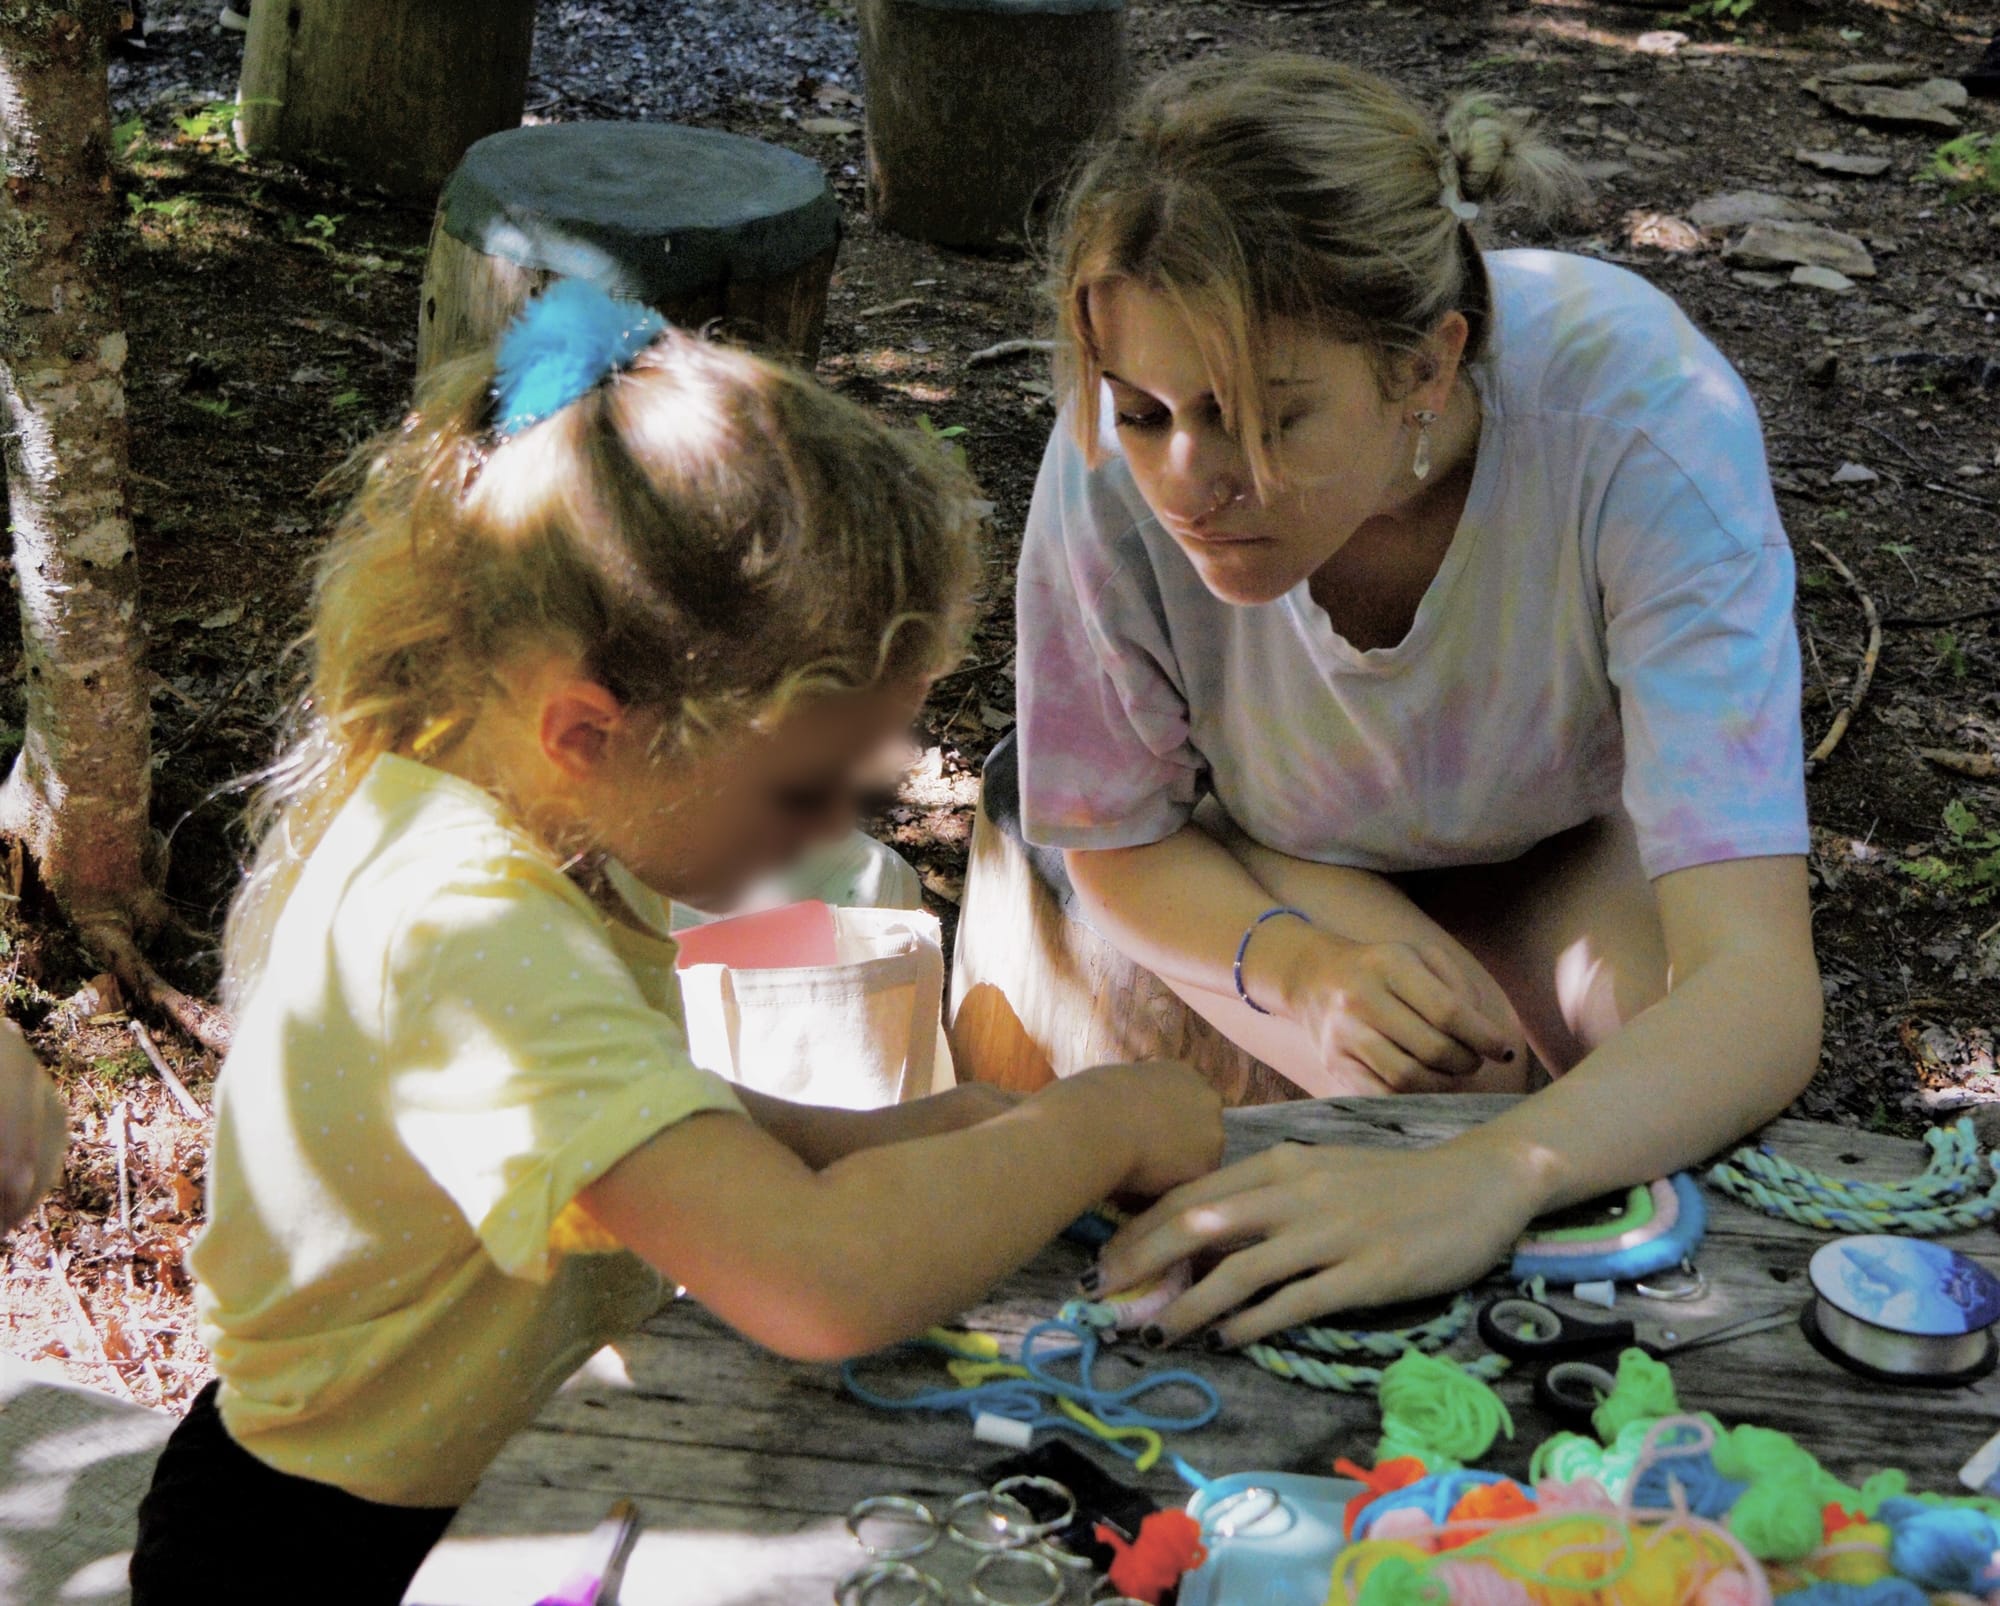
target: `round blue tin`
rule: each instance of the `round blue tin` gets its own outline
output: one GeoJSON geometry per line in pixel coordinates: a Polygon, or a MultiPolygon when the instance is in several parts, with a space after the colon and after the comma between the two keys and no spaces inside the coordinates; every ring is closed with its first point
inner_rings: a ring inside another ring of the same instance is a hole
{"type": "Polygon", "coordinates": [[[2000,1278],[1963,1253],[1928,1240],[1878,1235],[1843,1238],[1822,1246],[1812,1257],[1808,1271],[1817,1297],[1811,1313],[1820,1338],[1841,1357],[1868,1374],[1922,1381],[1954,1379],[1977,1373],[1993,1363],[1993,1327],[2000,1322],[2000,1278]]]}

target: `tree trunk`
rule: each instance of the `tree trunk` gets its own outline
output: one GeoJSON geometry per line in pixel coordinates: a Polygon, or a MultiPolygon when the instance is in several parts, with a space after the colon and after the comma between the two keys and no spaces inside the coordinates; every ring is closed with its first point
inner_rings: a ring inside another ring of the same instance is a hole
{"type": "Polygon", "coordinates": [[[250,11],[237,128],[242,145],[252,153],[340,167],[351,177],[411,197],[433,198],[472,142],[521,123],[534,22],[534,0],[259,0],[250,11]]]}
{"type": "Polygon", "coordinates": [[[127,344],[116,274],[120,222],[110,164],[107,66],[108,6],[72,3],[66,13],[51,5],[0,0],[0,147],[6,170],[0,220],[0,400],[5,413],[7,486],[26,669],[26,736],[0,797],[0,831],[24,843],[46,884],[80,928],[131,920],[152,906],[144,862],[148,838],[150,715],[138,604],[138,570],[126,497],[127,439],[122,370],[127,344]]]}

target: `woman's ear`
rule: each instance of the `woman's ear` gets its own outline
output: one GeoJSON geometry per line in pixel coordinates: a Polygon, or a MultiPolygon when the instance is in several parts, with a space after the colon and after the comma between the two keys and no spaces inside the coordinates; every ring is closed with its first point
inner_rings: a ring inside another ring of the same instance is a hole
{"type": "Polygon", "coordinates": [[[537,730],[540,748],[545,758],[560,772],[571,779],[585,779],[596,773],[610,752],[613,738],[627,718],[623,704],[601,684],[585,677],[566,677],[544,693],[537,730]]]}
{"type": "Polygon", "coordinates": [[[1470,332],[1469,322],[1460,311],[1453,310],[1443,316],[1415,355],[1412,365],[1413,388],[1405,400],[1412,409],[1426,409],[1440,413],[1444,411],[1454,388],[1470,332]]]}

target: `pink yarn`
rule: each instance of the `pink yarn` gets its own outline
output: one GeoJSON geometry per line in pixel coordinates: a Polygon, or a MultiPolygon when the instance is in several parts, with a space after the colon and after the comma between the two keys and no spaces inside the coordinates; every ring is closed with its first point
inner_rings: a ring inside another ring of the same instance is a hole
{"type": "Polygon", "coordinates": [[[1446,1560],[1437,1564],[1432,1573],[1433,1578],[1444,1584],[1451,1606],[1533,1606],[1532,1598],[1524,1584],[1485,1562],[1446,1560]]]}
{"type": "Polygon", "coordinates": [[[1385,1512],[1370,1525],[1367,1536],[1372,1540],[1400,1540],[1417,1544],[1428,1551],[1436,1552],[1438,1527],[1426,1513],[1414,1507],[1401,1507],[1385,1512]]]}
{"type": "Polygon", "coordinates": [[[1749,1576],[1737,1569],[1727,1569],[1715,1575],[1705,1583],[1696,1599],[1696,1606],[1755,1606],[1769,1596],[1761,1591],[1749,1576]]]}
{"type": "Polygon", "coordinates": [[[1545,1481],[1537,1486],[1535,1492],[1539,1511],[1545,1515],[1576,1512],[1602,1512],[1616,1510],[1616,1502],[1595,1478],[1583,1477],[1570,1482],[1545,1481]]]}

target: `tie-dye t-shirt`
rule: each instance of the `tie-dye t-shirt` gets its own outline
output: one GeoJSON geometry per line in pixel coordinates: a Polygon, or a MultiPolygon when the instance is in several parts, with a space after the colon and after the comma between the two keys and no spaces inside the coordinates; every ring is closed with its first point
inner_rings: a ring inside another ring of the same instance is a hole
{"type": "Polygon", "coordinates": [[[1487,254],[1494,318],[1488,355],[1468,369],[1484,410],[1473,480],[1457,532],[1404,640],[1362,652],[1340,637],[1305,585],[1268,604],[1237,606],[1214,598],[1142,500],[1107,417],[1103,461],[1092,470],[1063,420],[1046,452],[1025,532],[1017,605],[1023,819],[1030,841],[1068,849],[1144,845],[1175,833],[1209,792],[1253,839],[1300,858],[1390,872],[1510,859],[1551,835],[1621,807],[1631,815],[1648,875],[1726,859],[1807,851],[1793,556],[1772,494],[1755,407],[1736,371],[1669,298],[1635,275],[1586,257],[1520,249],[1487,254]]]}

